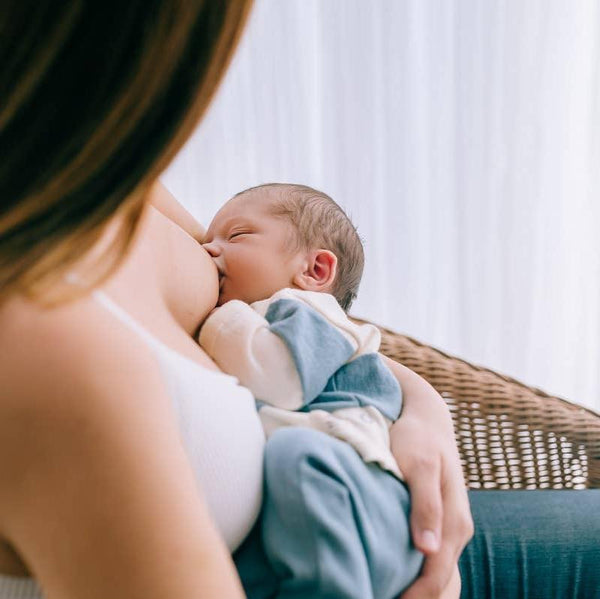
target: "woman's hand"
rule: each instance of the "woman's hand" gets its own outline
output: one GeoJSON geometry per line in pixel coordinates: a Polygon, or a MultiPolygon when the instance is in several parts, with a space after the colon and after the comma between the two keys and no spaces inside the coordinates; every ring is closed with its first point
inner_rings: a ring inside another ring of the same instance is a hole
{"type": "Polygon", "coordinates": [[[463,549],[473,534],[473,526],[466,489],[455,441],[452,423],[447,407],[439,395],[426,381],[410,370],[384,356],[385,361],[399,381],[403,391],[404,405],[402,416],[393,425],[390,432],[392,452],[404,474],[411,493],[411,530],[415,546],[424,553],[426,557],[421,575],[401,597],[405,599],[439,598],[452,581],[458,559],[463,549]]]}

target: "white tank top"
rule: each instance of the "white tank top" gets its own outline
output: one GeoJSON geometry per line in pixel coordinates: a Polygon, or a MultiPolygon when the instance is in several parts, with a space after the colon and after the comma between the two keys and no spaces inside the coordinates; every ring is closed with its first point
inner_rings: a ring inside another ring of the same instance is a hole
{"type": "MultiPolygon", "coordinates": [[[[192,467],[216,524],[230,551],[235,550],[250,530],[257,517],[262,499],[262,475],[264,435],[255,407],[254,398],[248,390],[240,386],[236,378],[219,372],[208,370],[167,346],[151,334],[101,291],[94,291],[93,296],[97,301],[137,334],[150,346],[157,360],[179,421],[183,441],[192,467]]],[[[33,579],[0,575],[0,599],[40,599],[44,596],[33,579]]]]}

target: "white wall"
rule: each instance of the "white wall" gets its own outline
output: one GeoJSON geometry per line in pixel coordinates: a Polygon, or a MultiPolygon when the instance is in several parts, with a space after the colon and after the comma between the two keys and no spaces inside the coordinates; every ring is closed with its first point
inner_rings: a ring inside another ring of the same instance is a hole
{"type": "Polygon", "coordinates": [[[367,267],[354,313],[600,410],[600,245],[597,232],[600,222],[600,4],[593,0],[430,1],[426,0],[258,0],[238,53],[210,112],[162,180],[205,223],[229,196],[246,187],[268,181],[302,182],[326,191],[348,210],[366,242],[367,267]]]}

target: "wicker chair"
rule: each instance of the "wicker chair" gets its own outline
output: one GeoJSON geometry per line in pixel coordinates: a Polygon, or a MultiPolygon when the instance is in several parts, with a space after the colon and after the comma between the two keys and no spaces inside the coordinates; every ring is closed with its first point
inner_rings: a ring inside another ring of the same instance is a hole
{"type": "Polygon", "coordinates": [[[600,416],[589,410],[484,368],[476,366],[407,337],[380,327],[382,334],[381,352],[421,375],[445,398],[452,416],[465,479],[470,489],[570,489],[600,488],[600,416]]]}

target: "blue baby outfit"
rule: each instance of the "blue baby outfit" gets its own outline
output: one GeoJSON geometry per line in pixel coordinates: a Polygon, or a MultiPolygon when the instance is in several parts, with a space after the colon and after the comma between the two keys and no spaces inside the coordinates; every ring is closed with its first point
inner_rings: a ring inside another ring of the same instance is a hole
{"type": "Polygon", "coordinates": [[[210,316],[200,334],[201,344],[225,372],[234,375],[254,392],[267,438],[265,454],[265,495],[260,521],[234,558],[248,597],[258,599],[270,597],[383,599],[395,597],[417,577],[424,557],[411,544],[409,524],[409,496],[389,447],[389,425],[400,415],[402,395],[397,381],[378,355],[380,332],[371,325],[358,325],[350,321],[331,295],[285,289],[267,300],[249,306],[240,301],[230,301],[210,316]]]}

